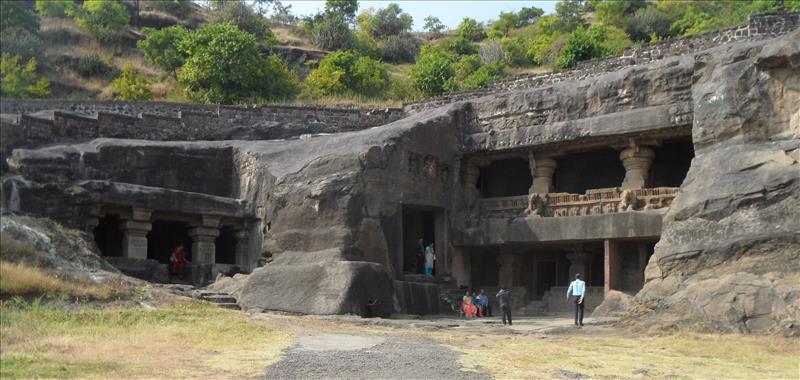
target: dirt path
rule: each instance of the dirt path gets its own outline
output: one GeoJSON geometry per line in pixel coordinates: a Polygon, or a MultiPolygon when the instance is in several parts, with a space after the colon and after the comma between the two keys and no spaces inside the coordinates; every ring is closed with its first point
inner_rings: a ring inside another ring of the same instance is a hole
{"type": "Polygon", "coordinates": [[[265,375],[265,379],[299,379],[322,378],[367,379],[408,379],[425,378],[448,379],[490,379],[490,376],[474,372],[463,371],[458,361],[458,353],[430,339],[419,337],[390,335],[320,334],[301,336],[295,339],[295,344],[287,350],[282,360],[268,367],[265,375]]]}

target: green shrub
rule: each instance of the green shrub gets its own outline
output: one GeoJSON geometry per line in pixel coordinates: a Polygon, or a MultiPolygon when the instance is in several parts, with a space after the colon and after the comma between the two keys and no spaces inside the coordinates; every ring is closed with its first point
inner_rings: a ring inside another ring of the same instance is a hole
{"type": "Polygon", "coordinates": [[[318,67],[305,79],[308,92],[315,96],[346,95],[350,94],[370,97],[376,97],[382,95],[390,85],[388,73],[383,64],[368,57],[363,57],[352,51],[337,51],[323,58],[318,67]]]}
{"type": "Polygon", "coordinates": [[[467,40],[472,41],[479,41],[485,38],[486,34],[484,30],[483,24],[474,19],[470,18],[464,18],[456,29],[457,35],[462,37],[467,40]]]}
{"type": "Polygon", "coordinates": [[[120,100],[151,100],[153,97],[153,93],[151,89],[151,82],[144,76],[136,71],[132,65],[127,65],[123,70],[122,74],[112,82],[112,87],[114,94],[114,98],[120,100]]]}
{"type": "Polygon", "coordinates": [[[50,96],[50,82],[45,78],[37,78],[37,61],[33,58],[29,60],[23,65],[19,56],[13,57],[3,53],[0,62],[0,97],[7,98],[44,98],[50,96]]]}
{"type": "Polygon", "coordinates": [[[496,61],[480,67],[474,72],[459,83],[459,90],[470,90],[480,88],[491,82],[496,81],[502,78],[502,70],[505,66],[504,62],[496,61]]]}
{"type": "Polygon", "coordinates": [[[143,5],[148,4],[154,9],[185,18],[192,10],[192,0],[151,0],[147,1],[142,1],[143,5]]]}
{"type": "Polygon", "coordinates": [[[0,13],[0,31],[4,33],[8,28],[19,28],[24,29],[31,33],[35,34],[38,32],[40,19],[34,8],[34,4],[26,1],[3,1],[0,13]]]}
{"type": "Polygon", "coordinates": [[[403,35],[394,35],[388,36],[379,41],[382,59],[387,62],[398,63],[410,63],[414,62],[415,58],[418,53],[419,49],[418,43],[411,34],[407,33],[403,35]]]}
{"type": "Polygon", "coordinates": [[[107,40],[114,39],[122,32],[126,30],[130,22],[130,18],[125,6],[118,2],[113,0],[86,0],[81,7],[69,7],[67,10],[68,15],[75,18],[75,22],[94,35],[107,40]]]}
{"type": "Polygon", "coordinates": [[[506,37],[500,40],[502,46],[509,64],[513,66],[524,66],[530,64],[532,62],[527,53],[527,49],[525,39],[519,36],[514,38],[506,37]]]}
{"type": "Polygon", "coordinates": [[[236,26],[241,30],[249,33],[253,35],[259,40],[269,45],[276,43],[277,41],[269,27],[268,22],[253,10],[251,6],[242,1],[228,1],[213,11],[210,18],[210,23],[230,23],[236,26]]]}
{"type": "Polygon", "coordinates": [[[437,95],[443,93],[446,89],[446,84],[451,81],[454,75],[454,70],[450,55],[442,48],[438,46],[426,45],[422,49],[416,63],[411,70],[411,77],[414,82],[416,88],[425,95],[437,95]]]}
{"type": "Polygon", "coordinates": [[[348,25],[346,18],[339,14],[329,14],[313,22],[309,28],[311,33],[311,38],[314,45],[319,48],[327,50],[343,50],[352,48],[354,44],[354,39],[353,34],[348,25]]]}
{"type": "Polygon", "coordinates": [[[413,24],[413,20],[410,14],[403,12],[397,3],[391,3],[386,7],[373,12],[370,8],[361,13],[358,18],[358,24],[361,29],[377,39],[381,39],[390,36],[395,36],[404,34],[409,32],[413,24]]]}
{"type": "Polygon", "coordinates": [[[561,69],[574,67],[580,61],[589,59],[600,56],[601,52],[600,48],[596,42],[583,27],[576,29],[570,34],[564,47],[556,63],[556,67],[561,69]]]}
{"type": "Polygon", "coordinates": [[[0,35],[0,47],[2,47],[2,52],[11,56],[20,56],[25,61],[35,58],[38,62],[43,56],[44,48],[44,44],[41,38],[36,34],[22,28],[16,27],[5,29],[0,35]]]}
{"type": "Polygon", "coordinates": [[[74,2],[71,0],[35,0],[35,8],[41,16],[47,17],[51,17],[62,18],[66,17],[66,12],[69,7],[74,5],[74,2]]]}
{"type": "Polygon", "coordinates": [[[186,87],[195,98],[209,102],[220,103],[231,103],[244,101],[250,99],[262,99],[266,100],[285,99],[296,93],[297,85],[295,76],[279,59],[273,56],[265,59],[261,56],[259,47],[254,36],[241,30],[231,23],[206,25],[180,42],[180,48],[188,58],[178,74],[178,81],[186,87]]]}
{"type": "Polygon", "coordinates": [[[170,26],[170,27],[159,29],[146,28],[144,31],[146,38],[137,42],[137,46],[141,49],[147,60],[153,64],[160,67],[165,70],[172,73],[173,77],[177,77],[177,69],[183,65],[186,59],[186,54],[179,47],[180,43],[188,36],[189,32],[184,28],[180,26],[170,26]]]}
{"type": "Polygon", "coordinates": [[[459,35],[455,37],[440,42],[441,46],[445,49],[458,55],[468,55],[477,54],[479,49],[478,45],[459,35]]]}
{"type": "Polygon", "coordinates": [[[86,78],[104,76],[110,73],[114,70],[113,66],[107,62],[97,54],[89,54],[78,58],[74,68],[79,75],[86,78]]]}
{"type": "Polygon", "coordinates": [[[626,26],[626,30],[632,40],[639,41],[648,41],[654,36],[658,39],[670,37],[670,28],[673,21],[664,13],[659,10],[655,7],[646,7],[638,10],[633,15],[628,21],[626,26]]]}
{"type": "Polygon", "coordinates": [[[390,98],[393,99],[405,101],[415,100],[421,97],[421,94],[415,88],[413,80],[409,78],[397,78],[390,81],[391,82],[390,98]]]}
{"type": "Polygon", "coordinates": [[[353,50],[364,56],[376,59],[381,59],[381,49],[377,42],[373,39],[371,35],[363,31],[354,31],[353,34],[353,50]]]}
{"type": "Polygon", "coordinates": [[[472,55],[468,55],[460,57],[460,59],[453,64],[455,78],[462,80],[466,78],[472,74],[480,68],[481,64],[481,57],[476,54],[472,55]]]}
{"type": "Polygon", "coordinates": [[[571,32],[580,27],[584,27],[586,23],[583,19],[584,5],[582,0],[559,0],[556,4],[556,14],[558,22],[558,27],[561,32],[571,32]]]}

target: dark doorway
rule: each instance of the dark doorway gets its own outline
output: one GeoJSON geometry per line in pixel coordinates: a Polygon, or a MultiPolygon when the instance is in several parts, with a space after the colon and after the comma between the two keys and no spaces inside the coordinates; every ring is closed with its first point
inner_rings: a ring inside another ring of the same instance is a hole
{"type": "Polygon", "coordinates": [[[554,179],[554,186],[557,192],[561,192],[577,194],[583,194],[589,189],[596,189],[616,187],[620,186],[625,176],[625,170],[619,157],[619,152],[612,149],[604,149],[570,154],[558,159],[554,179]]]}
{"type": "Polygon", "coordinates": [[[153,259],[165,264],[169,264],[169,259],[173,250],[179,245],[183,245],[185,250],[188,261],[191,261],[191,248],[192,242],[188,232],[189,226],[187,222],[156,220],[152,224],[152,228],[148,235],[148,259],[153,259]]]}
{"type": "Polygon", "coordinates": [[[234,235],[235,232],[231,226],[223,226],[220,230],[220,234],[215,241],[215,262],[223,264],[236,264],[235,259],[235,255],[236,241],[234,235]]]}
{"type": "Polygon", "coordinates": [[[485,198],[527,195],[532,183],[532,178],[528,160],[517,158],[512,159],[508,159],[492,161],[488,167],[480,169],[480,178],[479,176],[481,197],[485,198]]]}
{"type": "Polygon", "coordinates": [[[499,285],[499,272],[500,266],[497,254],[485,253],[473,253],[470,260],[471,264],[471,271],[472,285],[475,286],[495,287],[499,285]]]}
{"type": "Polygon", "coordinates": [[[688,172],[692,160],[694,156],[693,146],[690,139],[662,143],[663,144],[655,149],[655,156],[651,172],[651,176],[650,187],[680,187],[688,172]]]}
{"type": "Polygon", "coordinates": [[[436,219],[436,211],[430,210],[404,206],[402,211],[403,223],[403,271],[407,273],[422,273],[422,264],[418,256],[418,240],[422,238],[425,246],[432,243],[434,244],[434,249],[441,249],[435,245],[436,243],[435,227],[436,219]]]}
{"type": "Polygon", "coordinates": [[[118,215],[107,215],[100,219],[98,224],[93,231],[95,241],[102,255],[109,257],[122,257],[122,242],[124,234],[121,228],[122,221],[118,215]]]}
{"type": "Polygon", "coordinates": [[[537,296],[540,296],[552,287],[557,285],[557,262],[554,260],[550,261],[538,261],[537,270],[537,285],[536,283],[537,296]]]}

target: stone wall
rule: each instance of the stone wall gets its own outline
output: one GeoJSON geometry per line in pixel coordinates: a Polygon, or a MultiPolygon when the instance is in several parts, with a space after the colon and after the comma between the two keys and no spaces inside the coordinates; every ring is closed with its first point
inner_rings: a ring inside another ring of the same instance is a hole
{"type": "Polygon", "coordinates": [[[800,11],[791,13],[771,13],[751,15],[746,25],[714,31],[693,36],[668,40],[627,48],[622,55],[582,62],[573,70],[542,74],[521,75],[513,78],[488,84],[485,89],[478,91],[461,92],[445,94],[439,97],[404,104],[405,112],[412,113],[438,107],[453,102],[477,98],[490,93],[499,93],[547,86],[564,81],[579,80],[631,66],[644,64],[668,57],[694,53],[721,45],[738,41],[764,39],[786,34],[800,27],[800,11]]]}

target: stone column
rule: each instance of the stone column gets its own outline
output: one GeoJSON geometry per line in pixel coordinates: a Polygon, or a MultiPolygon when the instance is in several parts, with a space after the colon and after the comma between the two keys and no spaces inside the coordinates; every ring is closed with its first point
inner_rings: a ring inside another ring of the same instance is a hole
{"type": "Polygon", "coordinates": [[[480,198],[480,193],[477,187],[477,182],[480,176],[480,169],[483,167],[487,167],[490,163],[489,159],[481,157],[473,157],[468,160],[465,181],[465,191],[469,200],[472,201],[476,200],[480,198]]]}
{"type": "Polygon", "coordinates": [[[249,262],[247,255],[247,251],[249,242],[249,232],[246,230],[239,230],[234,232],[234,237],[236,241],[235,252],[235,264],[242,270],[249,270],[250,267],[249,262]]]}
{"type": "Polygon", "coordinates": [[[457,248],[453,250],[452,257],[453,257],[452,264],[452,273],[457,286],[469,286],[471,283],[470,274],[471,276],[470,257],[469,253],[457,248]]]}
{"type": "Polygon", "coordinates": [[[192,257],[191,266],[192,282],[197,286],[201,286],[212,280],[213,268],[215,261],[215,240],[220,234],[218,227],[194,227],[189,229],[189,235],[192,240],[192,257]]]}
{"type": "Polygon", "coordinates": [[[134,259],[147,259],[148,244],[147,235],[153,225],[148,221],[127,220],[121,223],[121,228],[123,232],[122,249],[123,257],[134,259]]]}
{"type": "Polygon", "coordinates": [[[557,166],[557,161],[551,157],[534,157],[532,152],[529,156],[530,167],[533,178],[532,185],[529,190],[531,194],[536,193],[540,194],[545,193],[553,192],[553,176],[557,166]]]}
{"type": "Polygon", "coordinates": [[[575,274],[580,273],[584,281],[588,280],[587,275],[587,262],[590,258],[586,252],[574,251],[566,254],[566,258],[570,261],[570,265],[568,270],[569,276],[569,281],[573,281],[575,277],[575,274]]]}
{"type": "Polygon", "coordinates": [[[619,154],[626,171],[625,177],[621,186],[624,189],[640,189],[646,187],[650,168],[655,155],[654,151],[650,148],[641,146],[634,146],[625,149],[619,154]]]}
{"type": "Polygon", "coordinates": [[[512,254],[503,254],[499,256],[500,265],[499,272],[498,280],[499,278],[499,285],[504,285],[509,288],[514,287],[513,280],[514,280],[513,276],[514,264],[516,257],[512,254]]]}
{"type": "Polygon", "coordinates": [[[611,290],[619,290],[620,286],[621,272],[621,259],[618,244],[612,240],[606,239],[604,242],[604,294],[606,298],[611,290]]]}

